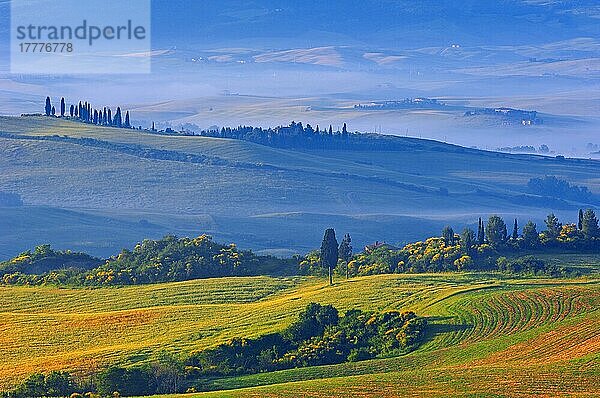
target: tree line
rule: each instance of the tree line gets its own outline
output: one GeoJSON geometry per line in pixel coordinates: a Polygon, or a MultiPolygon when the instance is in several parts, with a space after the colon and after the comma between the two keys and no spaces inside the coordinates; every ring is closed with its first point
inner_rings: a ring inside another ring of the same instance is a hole
{"type": "Polygon", "coordinates": [[[422,241],[410,243],[400,248],[380,243],[367,246],[362,252],[352,255],[351,238],[347,233],[339,246],[333,229],[326,229],[320,250],[309,253],[300,259],[299,270],[301,274],[328,275],[329,283],[333,284],[333,275],[350,277],[355,276],[390,273],[440,272],[474,270],[496,271],[521,274],[560,276],[575,275],[574,271],[567,268],[548,264],[528,254],[560,250],[584,252],[600,252],[600,230],[597,217],[593,209],[579,210],[577,223],[563,223],[553,214],[549,214],[545,221],[545,229],[540,232],[536,224],[529,220],[521,229],[516,218],[510,233],[507,225],[503,218],[497,215],[490,216],[487,222],[479,218],[477,231],[467,227],[458,235],[451,226],[446,226],[439,237],[432,237],[422,241]],[[520,258],[507,259],[516,255],[525,255],[520,258]]]}
{"type": "Polygon", "coordinates": [[[123,117],[121,109],[119,106],[113,114],[111,108],[104,107],[99,109],[94,108],[88,101],[80,101],[76,104],[71,104],[67,113],[66,105],[64,97],[60,99],[60,111],[58,114],[54,105],[53,105],[50,97],[46,97],[44,112],[45,116],[67,118],[85,123],[97,125],[124,128],[132,128],[129,111],[127,111],[123,117]]]}
{"type": "Polygon", "coordinates": [[[268,256],[258,256],[249,250],[239,250],[235,244],[219,244],[206,234],[192,239],[168,236],[158,240],[144,240],[131,250],[124,249],[117,255],[105,260],[97,259],[86,254],[67,251],[56,251],[47,245],[38,246],[34,251],[27,251],[10,260],[0,263],[0,283],[8,285],[51,285],[96,286],[127,285],[180,281],[201,278],[233,276],[310,274],[328,276],[329,284],[333,284],[333,275],[345,277],[386,273],[409,273],[475,270],[497,270],[505,272],[544,274],[553,276],[566,275],[569,271],[528,259],[513,264],[499,263],[501,257],[558,250],[584,252],[600,252],[600,231],[596,214],[592,209],[579,210],[577,223],[563,223],[552,213],[545,219],[545,229],[540,232],[536,224],[529,220],[521,229],[516,218],[510,234],[507,224],[501,216],[493,215],[485,222],[479,217],[477,232],[467,227],[459,235],[449,226],[445,227],[440,236],[408,244],[401,248],[379,243],[365,247],[360,253],[354,255],[351,235],[346,233],[339,244],[333,228],[326,229],[320,248],[305,255],[285,259],[268,256]]]}
{"type": "MultiPolygon", "coordinates": [[[[334,129],[332,125],[322,129],[318,124],[314,127],[309,124],[297,123],[293,121],[290,125],[266,128],[249,126],[227,127],[211,130],[202,130],[198,132],[186,132],[185,134],[209,137],[242,140],[268,146],[289,149],[355,150],[370,150],[403,151],[423,149],[425,145],[423,141],[417,139],[372,133],[349,132],[345,122],[341,129],[334,129]]],[[[467,149],[449,146],[436,148],[436,150],[457,151],[466,151],[467,149]]]]}
{"type": "Polygon", "coordinates": [[[27,251],[8,261],[0,263],[0,283],[10,285],[49,285],[94,286],[129,285],[188,280],[211,277],[294,274],[296,267],[294,259],[281,259],[270,256],[258,256],[249,250],[239,250],[234,243],[227,245],[216,243],[209,235],[202,235],[196,238],[179,238],[170,235],[158,240],[146,240],[136,245],[133,250],[124,249],[117,255],[105,260],[101,260],[82,253],[67,251],[55,251],[48,245],[39,246],[33,251],[27,251]]]}

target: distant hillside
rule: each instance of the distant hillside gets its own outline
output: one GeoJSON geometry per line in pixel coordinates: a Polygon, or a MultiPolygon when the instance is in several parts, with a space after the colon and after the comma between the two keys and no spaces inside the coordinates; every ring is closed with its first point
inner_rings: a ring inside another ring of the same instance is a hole
{"type": "Polygon", "coordinates": [[[588,188],[593,195],[600,193],[599,161],[496,153],[463,148],[429,140],[394,138],[396,142],[407,144],[404,151],[340,150],[274,148],[242,140],[194,136],[165,136],[142,131],[97,126],[45,117],[10,118],[1,117],[0,125],[0,185],[4,191],[20,195],[25,207],[0,209],[8,224],[0,225],[0,241],[9,246],[0,248],[6,259],[25,250],[32,244],[49,243],[58,248],[73,248],[97,255],[107,255],[147,237],[156,238],[170,233],[185,236],[207,233],[224,242],[237,242],[242,247],[281,253],[303,252],[318,246],[323,229],[334,226],[340,233],[350,232],[360,247],[380,239],[398,245],[438,233],[449,220],[459,229],[466,225],[475,225],[478,216],[495,212],[530,218],[540,223],[550,210],[566,217],[575,209],[592,205],[581,201],[565,198],[550,198],[538,192],[532,193],[526,184],[533,178],[557,176],[571,184],[588,188]]]}

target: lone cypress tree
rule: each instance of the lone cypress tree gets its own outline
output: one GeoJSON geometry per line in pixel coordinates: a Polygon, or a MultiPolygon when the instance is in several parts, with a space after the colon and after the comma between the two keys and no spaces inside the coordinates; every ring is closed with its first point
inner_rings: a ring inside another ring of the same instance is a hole
{"type": "Polygon", "coordinates": [[[50,116],[52,111],[52,107],[50,97],[48,97],[46,98],[45,109],[45,114],[46,116],[50,116]]]}
{"type": "Polygon", "coordinates": [[[332,277],[332,272],[336,265],[339,257],[339,251],[338,244],[337,240],[335,236],[335,232],[333,228],[328,228],[330,229],[326,229],[322,243],[320,252],[321,258],[321,265],[328,268],[329,284],[331,285],[333,284],[332,277]]]}
{"type": "Polygon", "coordinates": [[[61,97],[60,108],[60,116],[63,117],[65,116],[65,111],[66,109],[64,96],[62,99],[61,97]]]}
{"type": "Polygon", "coordinates": [[[518,221],[515,217],[513,230],[512,237],[511,235],[512,240],[516,241],[518,238],[518,221]]]}
{"type": "Polygon", "coordinates": [[[582,209],[579,209],[578,229],[581,231],[583,227],[583,218],[584,214],[582,209]]]}
{"type": "Polygon", "coordinates": [[[485,243],[485,235],[483,222],[481,218],[479,218],[478,224],[477,241],[478,245],[481,245],[485,243]]]}

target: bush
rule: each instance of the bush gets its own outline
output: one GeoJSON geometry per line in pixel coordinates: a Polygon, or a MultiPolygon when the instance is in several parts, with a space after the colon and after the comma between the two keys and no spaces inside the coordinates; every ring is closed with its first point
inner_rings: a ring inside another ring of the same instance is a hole
{"type": "Polygon", "coordinates": [[[501,272],[516,274],[535,275],[545,275],[555,277],[567,275],[567,269],[559,269],[555,266],[546,264],[543,260],[535,258],[534,256],[525,256],[520,258],[509,259],[505,257],[501,257],[497,259],[498,270],[501,272]]]}

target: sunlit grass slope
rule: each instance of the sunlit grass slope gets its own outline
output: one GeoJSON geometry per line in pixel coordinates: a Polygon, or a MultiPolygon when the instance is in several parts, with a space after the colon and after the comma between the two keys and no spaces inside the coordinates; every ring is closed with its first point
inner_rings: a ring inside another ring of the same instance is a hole
{"type": "Polygon", "coordinates": [[[502,279],[486,274],[426,274],[422,275],[387,275],[340,280],[331,288],[323,280],[314,278],[225,278],[143,286],[84,290],[74,289],[11,287],[0,288],[0,356],[0,381],[5,388],[34,371],[68,369],[84,374],[110,363],[133,364],[145,361],[161,350],[185,353],[217,344],[235,336],[255,336],[284,328],[308,302],[332,303],[341,309],[355,308],[377,310],[410,309],[430,318],[431,326],[426,341],[417,351],[403,357],[283,371],[211,381],[210,388],[235,389],[239,392],[213,393],[219,396],[295,396],[302,390],[309,396],[327,396],[374,393],[385,396],[403,395],[409,391],[418,391],[419,395],[432,396],[472,391],[499,393],[504,386],[514,392],[535,388],[553,391],[590,392],[599,374],[600,287],[597,280],[502,279]]]}

